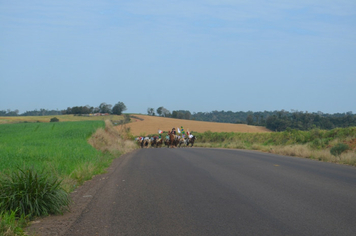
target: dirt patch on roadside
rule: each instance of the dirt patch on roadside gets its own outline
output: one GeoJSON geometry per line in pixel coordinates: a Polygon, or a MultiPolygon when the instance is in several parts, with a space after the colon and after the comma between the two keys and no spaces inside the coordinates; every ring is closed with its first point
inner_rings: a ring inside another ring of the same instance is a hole
{"type": "Polygon", "coordinates": [[[252,126],[244,124],[219,123],[215,122],[209,122],[189,120],[177,119],[161,117],[154,116],[140,115],[135,115],[136,118],[131,118],[132,123],[126,124],[125,126],[130,128],[131,133],[135,136],[141,135],[146,134],[144,135],[154,134],[158,133],[158,130],[167,131],[172,130],[173,127],[177,128],[183,126],[185,130],[188,130],[192,132],[197,132],[201,133],[206,131],[219,132],[234,132],[255,133],[259,133],[272,132],[264,127],[256,126],[252,126]]]}

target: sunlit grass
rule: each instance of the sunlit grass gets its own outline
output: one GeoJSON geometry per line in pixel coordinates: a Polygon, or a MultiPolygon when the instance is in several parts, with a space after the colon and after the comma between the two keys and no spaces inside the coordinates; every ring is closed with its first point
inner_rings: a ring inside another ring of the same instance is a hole
{"type": "MultiPolygon", "coordinates": [[[[46,170],[63,179],[63,186],[66,191],[70,191],[93,176],[104,172],[111,162],[116,156],[111,153],[104,153],[98,150],[88,143],[89,138],[99,129],[105,128],[105,121],[84,121],[80,122],[38,123],[28,123],[6,124],[0,125],[0,172],[9,174],[18,168],[33,167],[36,171],[46,170]]],[[[121,153],[117,152],[117,156],[121,153]]]]}
{"type": "Polygon", "coordinates": [[[108,120],[121,120],[125,118],[122,116],[115,115],[103,116],[90,116],[92,117],[85,116],[65,115],[52,115],[50,116],[15,116],[11,117],[5,116],[0,116],[0,124],[19,123],[30,122],[28,123],[43,122],[50,122],[51,118],[55,117],[59,119],[59,122],[74,121],[94,121],[99,120],[103,121],[108,120]]]}
{"type": "Polygon", "coordinates": [[[317,129],[309,131],[304,131],[290,130],[282,132],[264,133],[231,133],[222,132],[224,133],[212,132],[196,133],[197,139],[194,146],[199,147],[228,148],[239,149],[258,150],[271,153],[283,155],[300,157],[314,159],[322,161],[344,164],[352,165],[356,166],[356,148],[354,147],[356,142],[356,127],[351,127],[349,128],[340,128],[326,131],[317,129]],[[330,151],[341,143],[345,146],[347,145],[351,148],[344,150],[337,155],[332,155],[330,151]]]}
{"type": "Polygon", "coordinates": [[[0,172],[7,172],[15,170],[17,167],[32,166],[37,170],[41,170],[45,168],[55,172],[59,175],[69,175],[79,164],[87,162],[96,162],[102,154],[87,142],[88,138],[99,128],[104,126],[104,121],[88,121],[84,122],[70,122],[48,123],[30,123],[4,124],[0,125],[0,172]]]}

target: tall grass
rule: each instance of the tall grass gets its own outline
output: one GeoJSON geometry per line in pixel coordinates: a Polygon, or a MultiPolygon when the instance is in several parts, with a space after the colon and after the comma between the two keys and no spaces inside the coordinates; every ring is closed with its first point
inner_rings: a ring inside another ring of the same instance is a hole
{"type": "Polygon", "coordinates": [[[221,133],[213,132],[195,133],[197,138],[195,146],[206,147],[232,148],[256,150],[278,154],[302,157],[325,161],[352,165],[356,165],[356,151],[351,144],[355,143],[356,137],[356,127],[349,128],[339,128],[327,131],[316,129],[309,131],[287,130],[283,132],[263,133],[227,133],[225,132],[221,133]],[[345,149],[337,155],[331,155],[330,150],[334,147],[339,147],[340,143],[351,146],[349,150],[345,149]]]}
{"type": "Polygon", "coordinates": [[[25,215],[31,217],[42,216],[52,214],[57,214],[61,213],[65,210],[68,210],[68,206],[70,202],[68,194],[61,186],[61,180],[49,173],[35,171],[31,168],[19,169],[8,175],[2,176],[0,178],[0,213],[5,213],[18,209],[18,216],[25,215]]]}

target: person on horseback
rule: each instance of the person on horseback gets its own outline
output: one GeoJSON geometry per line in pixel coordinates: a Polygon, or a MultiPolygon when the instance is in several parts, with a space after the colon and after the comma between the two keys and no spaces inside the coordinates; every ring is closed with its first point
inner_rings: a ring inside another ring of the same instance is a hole
{"type": "Polygon", "coordinates": [[[170,145],[173,149],[175,143],[175,139],[176,135],[175,134],[176,132],[174,127],[171,132],[170,130],[168,133],[169,135],[169,147],[170,145]]]}

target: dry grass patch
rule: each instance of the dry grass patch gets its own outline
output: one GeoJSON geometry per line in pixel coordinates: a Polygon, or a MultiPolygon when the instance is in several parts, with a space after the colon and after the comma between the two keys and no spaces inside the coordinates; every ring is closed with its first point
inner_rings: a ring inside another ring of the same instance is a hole
{"type": "MultiPolygon", "coordinates": [[[[299,144],[296,143],[292,144],[288,144],[293,137],[289,137],[287,132],[277,133],[218,133],[206,132],[202,134],[198,134],[197,140],[194,146],[199,147],[224,148],[254,150],[287,156],[290,156],[314,159],[327,162],[351,165],[356,166],[356,151],[353,146],[356,141],[353,135],[344,137],[339,134],[340,138],[336,138],[331,140],[324,137],[321,139],[308,136],[314,131],[300,133],[309,138],[307,142],[299,144]],[[331,149],[338,144],[347,144],[350,148],[335,155],[332,154],[331,149]]],[[[344,133],[349,130],[340,130],[344,133]]]]}
{"type": "Polygon", "coordinates": [[[306,158],[312,156],[313,152],[313,151],[308,148],[308,145],[290,145],[286,146],[276,146],[270,147],[269,152],[272,153],[284,155],[289,156],[303,157],[306,158]]]}
{"type": "Polygon", "coordinates": [[[351,151],[349,152],[343,153],[339,156],[336,156],[332,155],[328,149],[319,150],[315,150],[311,149],[308,145],[292,145],[290,146],[274,146],[269,148],[268,152],[281,155],[290,156],[300,157],[304,158],[315,159],[322,161],[334,163],[346,164],[349,165],[355,165],[356,163],[356,153],[351,151]]]}
{"type": "Polygon", "coordinates": [[[124,154],[129,152],[137,148],[137,145],[133,141],[129,140],[125,140],[125,137],[129,136],[125,130],[121,129],[115,128],[109,120],[105,120],[105,129],[99,128],[91,137],[88,141],[94,148],[103,152],[108,152],[115,155],[120,154],[124,154]]]}

